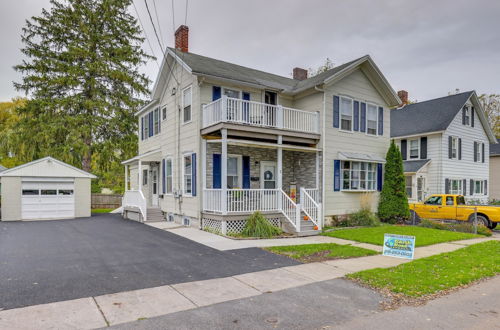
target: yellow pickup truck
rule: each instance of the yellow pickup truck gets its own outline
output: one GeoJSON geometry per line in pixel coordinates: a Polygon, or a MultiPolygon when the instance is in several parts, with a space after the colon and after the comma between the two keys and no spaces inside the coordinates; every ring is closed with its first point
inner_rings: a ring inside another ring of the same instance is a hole
{"type": "Polygon", "coordinates": [[[500,221],[500,207],[494,206],[479,206],[466,205],[464,196],[451,194],[434,194],[422,203],[414,204],[410,203],[410,210],[413,216],[414,211],[416,218],[465,221],[474,222],[474,208],[477,207],[477,218],[478,224],[482,224],[491,229],[494,229],[500,221]]]}

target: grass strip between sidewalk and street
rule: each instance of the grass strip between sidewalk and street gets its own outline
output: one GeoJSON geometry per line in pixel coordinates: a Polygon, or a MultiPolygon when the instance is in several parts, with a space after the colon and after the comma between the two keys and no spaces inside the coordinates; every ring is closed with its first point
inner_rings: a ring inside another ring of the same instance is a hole
{"type": "Polygon", "coordinates": [[[489,241],[476,244],[450,252],[416,260],[390,268],[379,268],[367,270],[347,275],[347,277],[370,287],[412,297],[422,297],[469,284],[482,279],[500,274],[500,241],[489,241]]]}
{"type": "Polygon", "coordinates": [[[91,213],[109,213],[115,209],[104,208],[100,208],[102,209],[93,209],[92,208],[91,213]]]}
{"type": "Polygon", "coordinates": [[[379,254],[375,251],[349,245],[341,245],[333,243],[322,243],[320,244],[310,244],[286,246],[280,246],[263,248],[266,250],[277,254],[284,255],[305,263],[329,260],[350,258],[374,255],[379,254]]]}
{"type": "Polygon", "coordinates": [[[415,244],[417,247],[430,245],[440,243],[460,240],[476,238],[485,236],[480,235],[442,230],[427,228],[412,226],[385,225],[374,227],[369,227],[345,229],[336,230],[324,233],[321,235],[360,242],[383,246],[384,234],[391,234],[415,236],[416,237],[415,244]]]}

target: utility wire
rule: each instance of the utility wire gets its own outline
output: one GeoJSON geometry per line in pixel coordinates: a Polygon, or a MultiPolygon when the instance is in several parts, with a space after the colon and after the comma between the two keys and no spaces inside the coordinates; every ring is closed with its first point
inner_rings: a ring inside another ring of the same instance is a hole
{"type": "Polygon", "coordinates": [[[134,1],[132,1],[133,6],[135,11],[143,33],[148,44],[152,54],[155,58],[155,62],[158,68],[160,68],[160,66],[157,59],[150,41],[148,37],[145,29],[141,19],[134,1]]]}
{"type": "Polygon", "coordinates": [[[157,9],[156,6],[156,0],[153,0],[153,6],[156,18],[157,24],[158,24],[158,28],[161,39],[162,40],[165,42],[164,36],[163,36],[160,22],[157,9]]]}

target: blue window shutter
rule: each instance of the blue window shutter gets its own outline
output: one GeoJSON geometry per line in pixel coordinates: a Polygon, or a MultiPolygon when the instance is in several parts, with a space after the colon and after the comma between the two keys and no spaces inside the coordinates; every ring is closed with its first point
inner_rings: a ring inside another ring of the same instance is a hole
{"type": "Polygon", "coordinates": [[[165,159],[162,159],[162,193],[165,194],[166,192],[166,183],[165,166],[165,159]]]}
{"type": "Polygon", "coordinates": [[[140,130],[141,140],[144,140],[144,117],[141,117],[141,121],[140,130]]]}
{"type": "Polygon", "coordinates": [[[354,101],[354,114],[353,119],[354,123],[353,127],[354,131],[359,131],[359,103],[358,101],[354,101]]]}
{"type": "MultiPolygon", "coordinates": [[[[243,103],[243,119],[245,122],[249,122],[249,103],[243,103]]],[[[243,100],[250,101],[250,93],[246,92],[243,92],[242,95],[243,100]]]]}
{"type": "Polygon", "coordinates": [[[243,189],[250,189],[250,156],[243,156],[242,159],[243,165],[242,163],[243,171],[243,189]]]}
{"type": "Polygon", "coordinates": [[[360,122],[360,130],[361,132],[365,132],[366,130],[366,103],[361,103],[361,107],[360,122]]]}
{"type": "Polygon", "coordinates": [[[148,114],[149,118],[149,137],[151,137],[155,134],[152,133],[154,133],[153,128],[154,124],[153,123],[153,112],[151,112],[148,114]]]}
{"type": "Polygon", "coordinates": [[[213,86],[212,91],[212,100],[214,101],[220,98],[221,98],[221,87],[217,86],[213,86]]]}
{"type": "Polygon", "coordinates": [[[213,189],[221,189],[221,154],[213,154],[213,189]]]}
{"type": "Polygon", "coordinates": [[[340,103],[339,103],[340,101],[338,96],[334,96],[333,99],[333,127],[338,128],[339,128],[340,118],[340,112],[339,114],[340,108],[339,110],[340,103]]]}
{"type": "Polygon", "coordinates": [[[379,107],[378,109],[379,113],[378,114],[379,118],[378,121],[378,135],[383,135],[383,131],[384,127],[383,123],[384,119],[384,111],[383,107],[379,107]]]}
{"type": "Polygon", "coordinates": [[[471,107],[471,127],[474,127],[475,115],[475,111],[474,107],[471,107]]]}
{"type": "Polygon", "coordinates": [[[334,191],[340,191],[340,160],[334,160],[334,191]]]}
{"type": "Polygon", "coordinates": [[[197,166],[196,153],[192,153],[192,196],[196,196],[197,194],[197,166]]]}
{"type": "Polygon", "coordinates": [[[383,183],[383,165],[380,163],[378,163],[377,166],[377,191],[382,191],[383,183]]]}

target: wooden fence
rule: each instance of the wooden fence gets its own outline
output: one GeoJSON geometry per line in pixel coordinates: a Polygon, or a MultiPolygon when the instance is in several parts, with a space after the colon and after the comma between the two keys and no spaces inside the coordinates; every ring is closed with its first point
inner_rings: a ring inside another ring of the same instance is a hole
{"type": "Polygon", "coordinates": [[[102,208],[111,209],[115,209],[121,206],[122,202],[122,195],[118,194],[101,194],[93,193],[91,196],[91,208],[94,209],[104,209],[102,208]]]}

